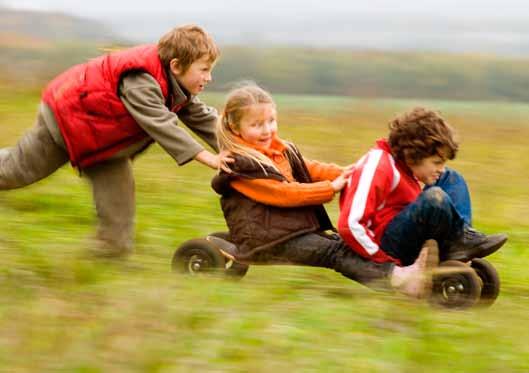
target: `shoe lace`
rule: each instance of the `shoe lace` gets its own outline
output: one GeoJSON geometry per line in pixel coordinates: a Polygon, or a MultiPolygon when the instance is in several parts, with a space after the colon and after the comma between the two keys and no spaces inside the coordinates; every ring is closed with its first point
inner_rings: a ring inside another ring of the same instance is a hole
{"type": "Polygon", "coordinates": [[[482,233],[472,228],[466,228],[464,231],[464,239],[467,240],[472,240],[478,238],[482,238],[486,236],[482,233]]]}

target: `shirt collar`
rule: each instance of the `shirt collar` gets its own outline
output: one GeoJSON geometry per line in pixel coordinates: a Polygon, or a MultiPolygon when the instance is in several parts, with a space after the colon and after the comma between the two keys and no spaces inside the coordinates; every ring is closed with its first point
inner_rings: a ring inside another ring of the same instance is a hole
{"type": "Polygon", "coordinates": [[[244,140],[239,136],[236,137],[237,141],[241,144],[256,150],[260,152],[270,158],[274,156],[283,154],[286,148],[286,146],[283,141],[283,140],[278,137],[275,133],[272,138],[272,144],[267,148],[261,147],[254,145],[250,144],[244,140]]]}
{"type": "Polygon", "coordinates": [[[169,87],[171,91],[172,101],[172,105],[173,107],[182,105],[194,97],[186,91],[179,83],[169,69],[166,72],[169,79],[169,87]]]}
{"type": "Polygon", "coordinates": [[[407,164],[403,161],[394,157],[393,153],[392,153],[390,145],[388,139],[384,138],[383,138],[376,140],[376,148],[380,149],[389,153],[393,158],[398,168],[415,178],[412,171],[407,164]]]}
{"type": "Polygon", "coordinates": [[[383,138],[376,140],[376,147],[385,151],[391,154],[391,149],[388,140],[384,138],[383,138]]]}

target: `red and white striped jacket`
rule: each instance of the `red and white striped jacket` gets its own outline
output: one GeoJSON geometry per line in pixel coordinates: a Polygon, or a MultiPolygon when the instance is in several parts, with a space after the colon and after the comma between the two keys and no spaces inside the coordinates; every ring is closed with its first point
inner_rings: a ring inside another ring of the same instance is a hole
{"type": "Polygon", "coordinates": [[[358,161],[352,174],[340,197],[340,214],[338,222],[338,230],[340,235],[351,248],[359,254],[376,262],[393,262],[400,264],[399,260],[388,255],[380,247],[381,238],[388,223],[405,207],[416,199],[421,191],[421,186],[408,167],[402,162],[395,160],[391,154],[390,147],[386,139],[382,139],[377,141],[375,146],[358,161]]]}

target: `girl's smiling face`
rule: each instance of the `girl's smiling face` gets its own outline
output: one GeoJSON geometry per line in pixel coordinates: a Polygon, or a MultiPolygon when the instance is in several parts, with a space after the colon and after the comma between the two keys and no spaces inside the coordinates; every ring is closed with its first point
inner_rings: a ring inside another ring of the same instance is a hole
{"type": "Polygon", "coordinates": [[[267,103],[252,105],[246,109],[239,123],[238,129],[231,129],[235,134],[241,137],[244,141],[253,146],[262,148],[266,148],[270,147],[273,138],[277,131],[277,112],[274,104],[267,103]]]}

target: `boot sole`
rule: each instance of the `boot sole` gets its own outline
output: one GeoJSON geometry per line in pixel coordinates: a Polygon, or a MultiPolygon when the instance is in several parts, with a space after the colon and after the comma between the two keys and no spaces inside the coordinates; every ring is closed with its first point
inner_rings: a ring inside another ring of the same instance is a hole
{"type": "Polygon", "coordinates": [[[215,236],[206,236],[206,240],[227,259],[234,261],[237,261],[236,256],[236,246],[229,242],[215,236]]]}
{"type": "Polygon", "coordinates": [[[466,262],[471,260],[475,258],[482,258],[490,255],[497,251],[505,244],[509,237],[505,237],[505,238],[489,248],[480,252],[476,255],[467,255],[453,256],[445,259],[448,260],[456,260],[466,262]]]}

